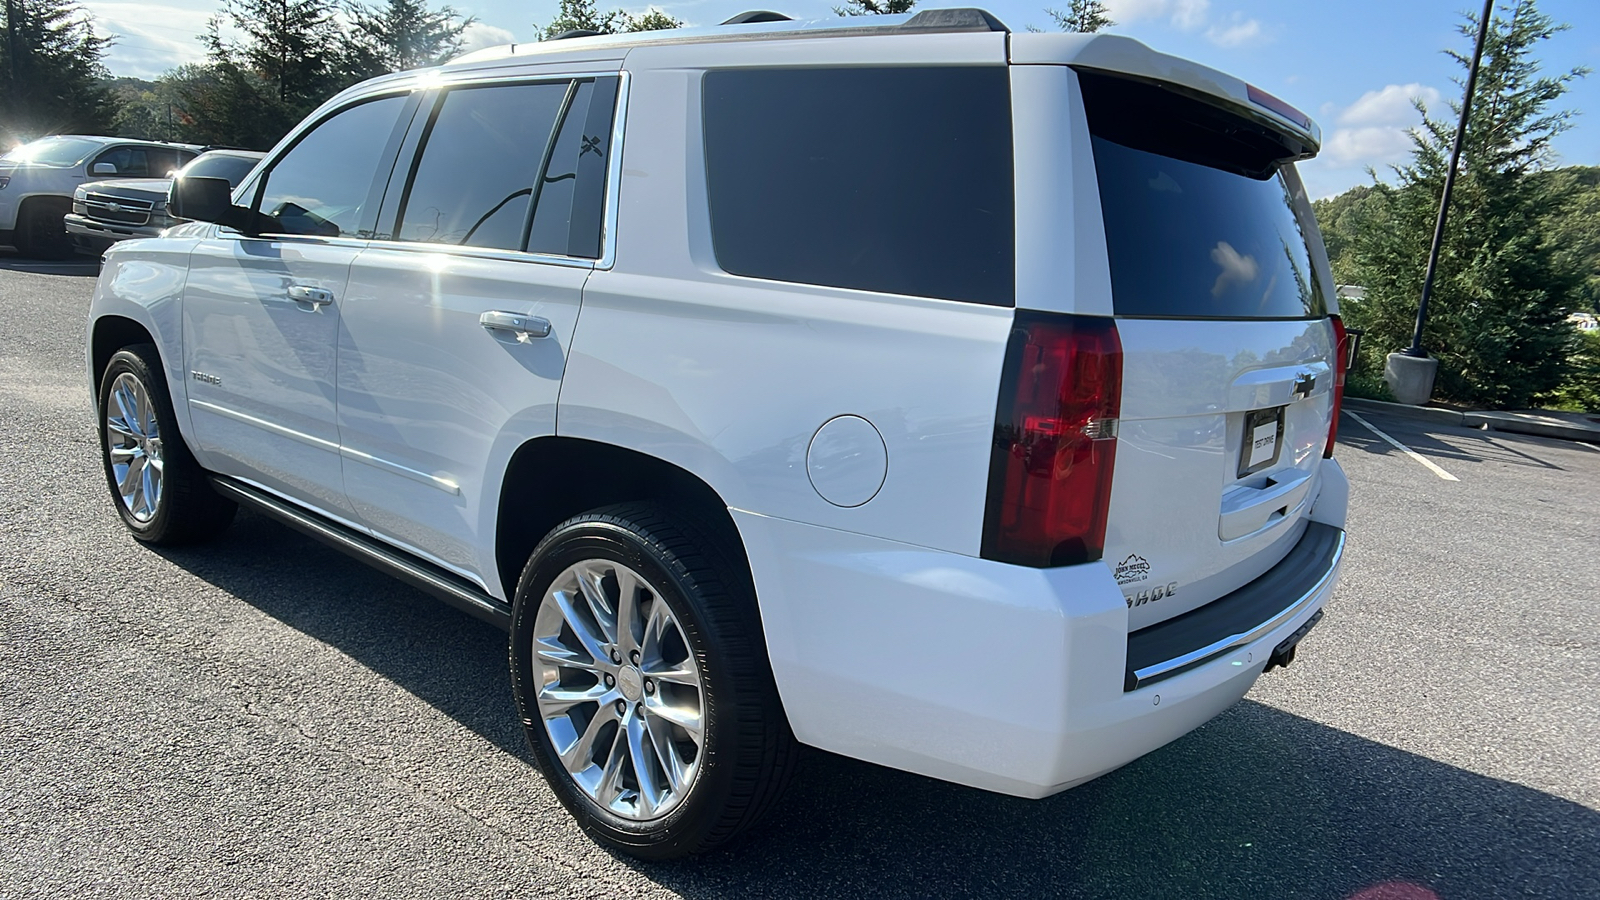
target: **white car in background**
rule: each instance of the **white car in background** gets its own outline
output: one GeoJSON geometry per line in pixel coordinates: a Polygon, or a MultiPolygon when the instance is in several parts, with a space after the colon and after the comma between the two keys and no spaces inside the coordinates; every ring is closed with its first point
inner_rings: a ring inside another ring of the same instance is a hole
{"type": "Polygon", "coordinates": [[[102,178],[165,179],[203,152],[199,146],[99,136],[62,135],[42,138],[12,149],[0,157],[0,244],[14,245],[24,256],[58,259],[72,255],[72,246],[62,220],[69,211],[74,190],[84,182],[102,178]]]}

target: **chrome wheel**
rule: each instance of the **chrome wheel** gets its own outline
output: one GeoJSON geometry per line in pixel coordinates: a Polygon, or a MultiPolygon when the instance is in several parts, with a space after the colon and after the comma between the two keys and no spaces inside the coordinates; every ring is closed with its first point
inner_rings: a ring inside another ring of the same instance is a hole
{"type": "Polygon", "coordinates": [[[556,755],[574,783],[592,800],[614,814],[639,821],[660,818],[684,800],[694,785],[704,747],[706,708],[701,676],[680,623],[658,589],[629,567],[609,560],[591,559],[572,565],[555,578],[541,600],[534,625],[533,645],[537,708],[556,755]]]}
{"type": "Polygon", "coordinates": [[[132,518],[141,523],[150,521],[158,511],[162,495],[164,468],[163,448],[155,408],[143,383],[132,374],[125,372],[115,377],[104,409],[106,450],[114,481],[123,504],[132,518]]]}

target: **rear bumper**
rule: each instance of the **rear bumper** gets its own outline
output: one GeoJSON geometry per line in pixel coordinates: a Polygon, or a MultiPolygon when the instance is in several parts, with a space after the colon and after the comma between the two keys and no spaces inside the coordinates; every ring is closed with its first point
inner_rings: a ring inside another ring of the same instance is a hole
{"type": "Polygon", "coordinates": [[[1262,578],[1260,619],[1217,647],[1215,626],[1244,621],[1236,616],[1209,622],[1213,630],[1193,630],[1188,649],[1211,649],[1139,687],[1127,684],[1129,662],[1152,646],[1129,634],[1126,600],[1106,565],[1099,563],[1054,569],[1029,569],[735,511],[751,559],[773,669],[791,725],[801,742],[853,757],[966,785],[1024,797],[1045,797],[1113,770],[1187,733],[1233,704],[1249,690],[1278,646],[1319,613],[1335,586],[1342,559],[1342,529],[1308,521],[1301,554],[1308,561],[1332,536],[1341,552],[1320,555],[1323,570],[1299,589],[1269,573],[1262,578]]]}

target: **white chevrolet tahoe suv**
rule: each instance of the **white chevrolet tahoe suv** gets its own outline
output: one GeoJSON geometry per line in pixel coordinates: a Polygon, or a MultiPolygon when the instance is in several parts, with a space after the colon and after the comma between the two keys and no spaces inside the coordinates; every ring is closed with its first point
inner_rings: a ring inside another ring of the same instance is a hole
{"type": "Polygon", "coordinates": [[[12,244],[25,256],[48,259],[71,257],[73,248],[63,221],[72,208],[75,190],[85,183],[104,178],[139,179],[164,179],[196,157],[202,148],[190,145],[97,136],[65,135],[42,138],[16,148],[0,157],[0,244],[12,244]]]}
{"type": "Polygon", "coordinates": [[[235,191],[218,179],[179,179],[172,212],[199,221],[110,249],[93,298],[87,355],[112,502],[136,537],[155,544],[210,538],[244,505],[309,533],[509,630],[511,681],[534,756],[556,794],[593,838],[642,858],[670,858],[726,844],[774,803],[802,744],[995,792],[1042,798],[1106,773],[1185,734],[1240,699],[1264,669],[1288,663],[1327,602],[1341,564],[1348,483],[1331,454],[1340,398],[1343,336],[1323,248],[1294,162],[1315,153],[1320,134],[1301,112],[1238,80],[1113,35],[1013,34],[980,10],[937,10],[907,16],[797,23],[764,13],[706,29],[571,38],[477,52],[444,67],[389,76],[344,91],[299,125],[235,191]]]}

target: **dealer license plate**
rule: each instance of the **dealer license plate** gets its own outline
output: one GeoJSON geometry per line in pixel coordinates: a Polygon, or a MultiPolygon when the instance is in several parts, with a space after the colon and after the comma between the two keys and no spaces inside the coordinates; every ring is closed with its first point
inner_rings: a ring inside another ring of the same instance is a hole
{"type": "Polygon", "coordinates": [[[1283,436],[1284,406],[1269,409],[1250,411],[1245,417],[1243,439],[1238,468],[1238,474],[1241,478],[1274,465],[1279,458],[1283,436]]]}

